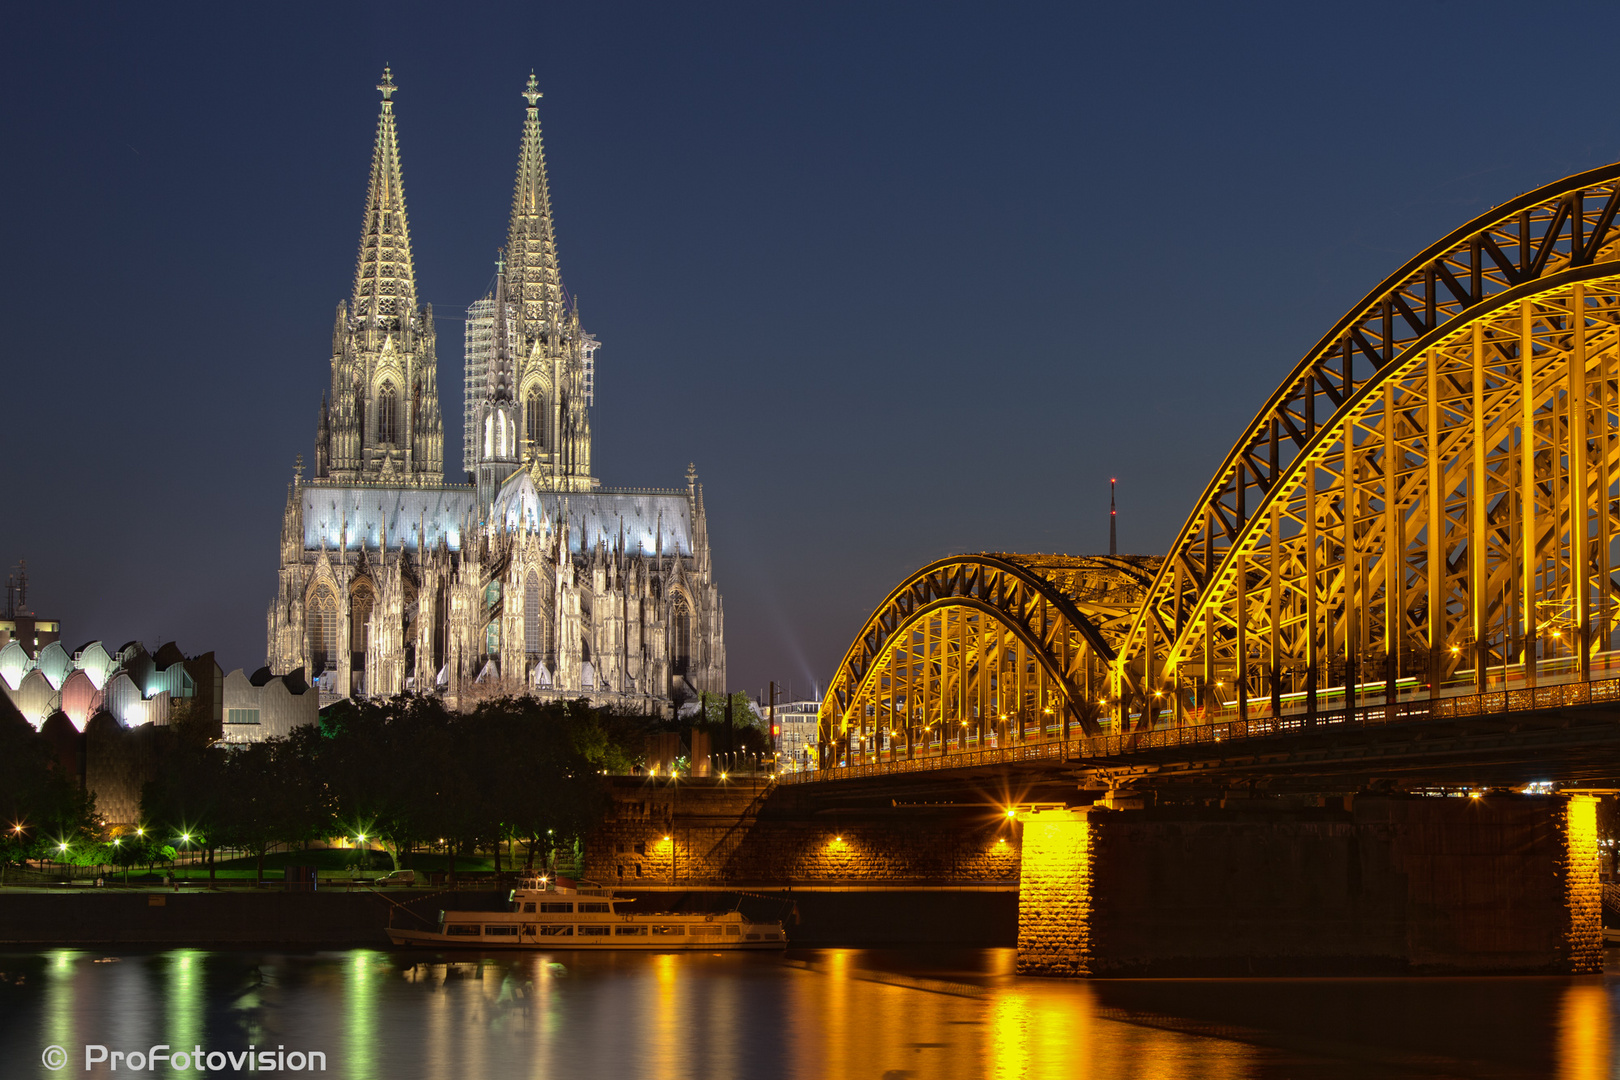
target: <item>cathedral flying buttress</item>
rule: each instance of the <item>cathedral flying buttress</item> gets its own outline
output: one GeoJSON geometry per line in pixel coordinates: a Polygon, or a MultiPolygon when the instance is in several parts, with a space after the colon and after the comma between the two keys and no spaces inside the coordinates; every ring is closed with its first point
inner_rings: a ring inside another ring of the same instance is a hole
{"type": "Polygon", "coordinates": [[[465,484],[445,483],[432,308],[419,306],[406,217],[390,72],[385,71],[353,296],[336,312],[330,385],[319,412],[312,476],[297,467],[284,512],[277,597],[267,615],[268,663],[278,673],[302,669],[320,689],[322,700],[436,691],[457,705],[502,693],[579,697],[646,710],[664,710],[726,686],[722,604],[713,576],[702,488],[689,468],[684,489],[604,489],[590,470],[596,339],[580,325],[578,302],[564,286],[558,261],[534,76],[530,75],[510,224],[493,292],[468,310],[465,484]],[[487,319],[482,353],[473,348],[475,313],[487,319]]]}

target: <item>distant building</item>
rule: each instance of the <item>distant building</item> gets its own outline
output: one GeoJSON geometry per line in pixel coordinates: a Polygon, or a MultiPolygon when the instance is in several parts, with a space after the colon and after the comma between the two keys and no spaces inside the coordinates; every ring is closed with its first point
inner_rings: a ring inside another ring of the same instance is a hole
{"type": "MultiPolygon", "coordinates": [[[[463,441],[463,471],[472,476],[476,470],[478,456],[476,440],[470,436],[476,429],[479,410],[488,393],[488,373],[494,366],[498,352],[495,341],[495,304],[492,292],[467,307],[464,330],[463,429],[468,434],[463,441]]],[[[517,316],[515,305],[508,302],[506,317],[508,351],[515,352],[520,344],[516,336],[517,316]]]]}
{"type": "Polygon", "coordinates": [[[39,618],[27,607],[27,575],[26,562],[22,561],[6,579],[4,608],[0,615],[0,649],[15,640],[31,656],[37,655],[40,649],[60,639],[60,623],[55,620],[39,618]]]}
{"type": "Polygon", "coordinates": [[[14,641],[30,653],[36,653],[45,646],[60,641],[60,623],[55,620],[39,618],[31,614],[0,617],[0,649],[14,641]]]}
{"type": "Polygon", "coordinates": [[[816,699],[777,703],[775,710],[775,723],[779,731],[775,738],[776,751],[781,770],[787,772],[802,771],[815,766],[817,739],[817,722],[821,701],[816,699]]]}
{"type": "Polygon", "coordinates": [[[298,725],[318,723],[319,693],[304,679],[302,670],[283,676],[275,676],[265,667],[248,676],[240,669],[233,670],[224,680],[223,739],[228,744],[245,744],[288,735],[298,725]]]}

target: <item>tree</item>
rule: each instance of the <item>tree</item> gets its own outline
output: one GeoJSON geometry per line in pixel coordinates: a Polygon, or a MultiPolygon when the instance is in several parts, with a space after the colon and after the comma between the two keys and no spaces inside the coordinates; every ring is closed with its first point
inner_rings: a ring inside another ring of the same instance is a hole
{"type": "Polygon", "coordinates": [[[222,780],[229,797],[222,801],[216,826],[219,841],[252,852],[256,858],[256,881],[262,883],[265,856],[272,845],[297,843],[328,833],[332,823],[315,762],[318,734],[312,726],[287,737],[279,737],[225,751],[222,780]]]}
{"type": "Polygon", "coordinates": [[[213,851],[226,834],[224,818],[234,798],[226,772],[226,750],[186,737],[187,732],[163,728],[154,748],[159,760],[155,778],[142,789],[141,812],[154,841],[174,844],[182,850],[202,850],[209,865],[210,881],[214,879],[213,851]]]}
{"type": "Polygon", "coordinates": [[[5,865],[43,857],[56,857],[62,843],[69,844],[69,851],[94,841],[95,835],[94,798],[80,789],[75,779],[65,775],[49,743],[19,717],[0,715],[0,874],[5,865]]]}

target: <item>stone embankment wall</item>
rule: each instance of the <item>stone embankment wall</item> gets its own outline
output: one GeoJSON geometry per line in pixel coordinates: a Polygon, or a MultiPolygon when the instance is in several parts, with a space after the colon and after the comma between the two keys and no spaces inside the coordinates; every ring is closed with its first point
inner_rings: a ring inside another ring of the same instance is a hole
{"type": "Polygon", "coordinates": [[[748,783],[627,779],[614,781],[612,804],[602,824],[586,842],[586,878],[614,887],[759,887],[866,885],[970,885],[1015,888],[1018,880],[1018,837],[1003,814],[994,807],[954,805],[882,807],[852,811],[818,811],[795,790],[748,783]]]}
{"type": "Polygon", "coordinates": [[[1480,799],[1356,798],[1352,809],[1198,808],[1054,811],[1033,815],[1024,825],[1018,968],[1025,973],[1053,975],[1200,975],[1455,972],[1583,973],[1601,971],[1602,945],[1594,811],[1591,799],[1512,795],[1480,799]]]}

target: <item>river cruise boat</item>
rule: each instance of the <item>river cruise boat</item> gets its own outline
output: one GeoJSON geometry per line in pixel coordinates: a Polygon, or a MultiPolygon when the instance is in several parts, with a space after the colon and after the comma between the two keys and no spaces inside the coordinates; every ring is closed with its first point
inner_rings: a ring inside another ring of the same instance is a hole
{"type": "Polygon", "coordinates": [[[612,890],[541,879],[525,883],[512,891],[506,911],[441,911],[437,927],[418,930],[391,927],[386,931],[394,945],[442,948],[484,949],[499,948],[536,949],[633,949],[659,951],[702,950],[781,949],[787,947],[783,922],[759,923],[748,920],[740,911],[687,914],[641,914],[622,910],[634,900],[615,897],[612,890]]]}

